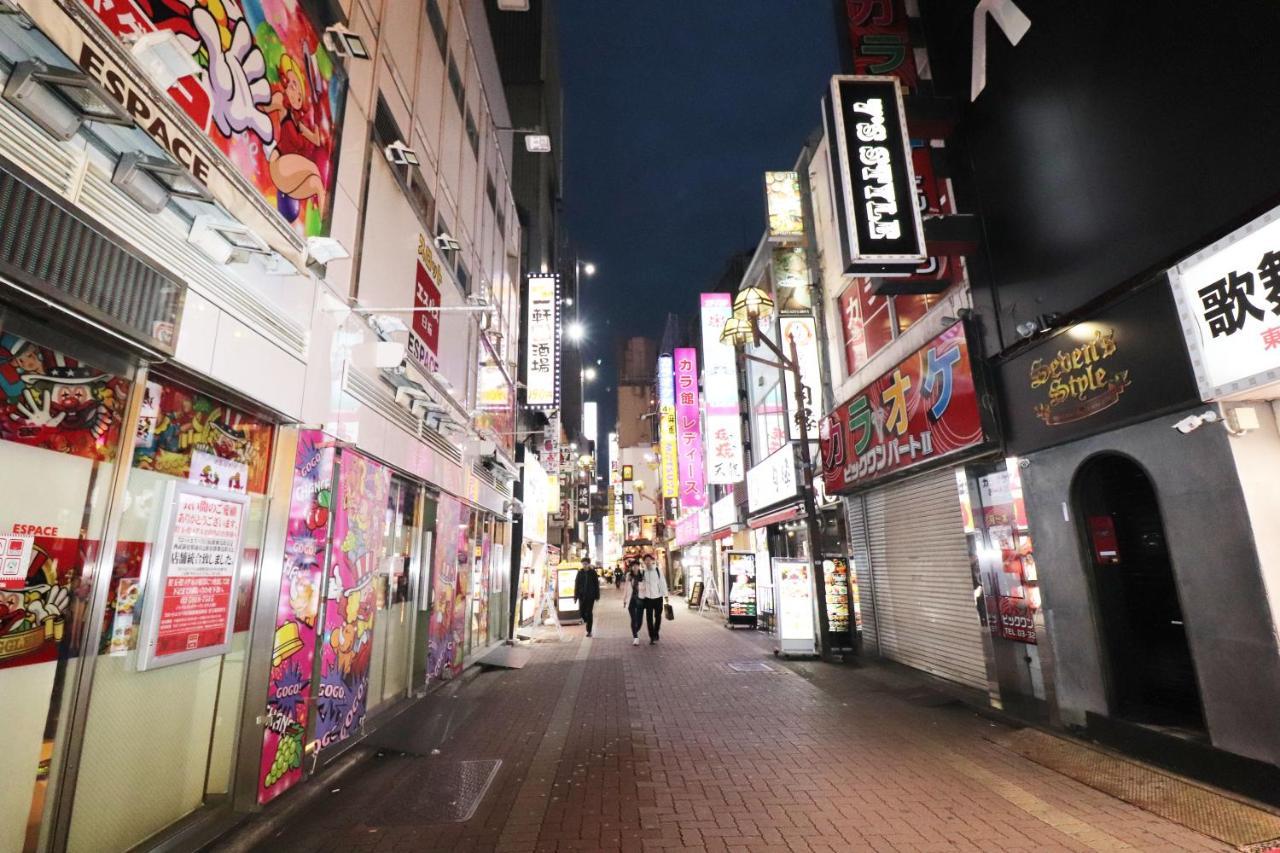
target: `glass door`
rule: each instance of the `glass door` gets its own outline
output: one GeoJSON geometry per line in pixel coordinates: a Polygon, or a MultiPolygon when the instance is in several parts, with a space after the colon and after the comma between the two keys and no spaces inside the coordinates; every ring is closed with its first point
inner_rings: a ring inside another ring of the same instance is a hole
{"type": "Polygon", "coordinates": [[[374,623],[369,712],[407,695],[409,684],[409,658],[413,624],[414,606],[410,581],[412,565],[418,554],[419,528],[416,516],[420,487],[409,481],[393,475],[386,509],[383,551],[375,578],[377,613],[374,623]]]}

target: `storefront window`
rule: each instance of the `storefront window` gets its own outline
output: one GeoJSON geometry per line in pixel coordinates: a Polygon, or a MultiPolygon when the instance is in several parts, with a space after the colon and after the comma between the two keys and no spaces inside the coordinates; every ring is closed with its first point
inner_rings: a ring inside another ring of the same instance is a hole
{"type": "Polygon", "coordinates": [[[853,375],[872,357],[891,342],[894,336],[894,327],[889,299],[872,293],[870,279],[860,278],[854,280],[838,298],[842,322],[845,356],[845,367],[848,375],[853,375]]]}
{"type": "Polygon", "coordinates": [[[0,491],[0,713],[5,725],[4,780],[0,787],[0,850],[35,849],[39,841],[68,720],[62,702],[77,674],[95,567],[109,507],[112,480],[125,431],[124,419],[131,381],[0,326],[0,465],[7,487],[0,491]]]}
{"type": "Polygon", "coordinates": [[[135,451],[121,511],[120,530],[107,592],[106,616],[86,722],[68,846],[71,851],[130,848],[205,804],[229,795],[237,726],[239,722],[251,606],[265,528],[266,494],[274,437],[273,426],[198,391],[170,382],[147,382],[141,407],[135,451]],[[239,554],[223,580],[220,553],[239,541],[239,554]],[[233,609],[232,635],[224,648],[217,641],[233,609]]]}
{"type": "Polygon", "coordinates": [[[408,690],[410,644],[413,610],[410,591],[410,578],[419,532],[415,519],[418,487],[404,479],[393,476],[387,502],[381,560],[374,578],[377,610],[373,628],[373,659],[370,672],[369,711],[406,695],[408,690]]]}
{"type": "Polygon", "coordinates": [[[510,618],[509,579],[508,523],[495,519],[492,524],[493,528],[489,574],[490,578],[489,609],[489,644],[505,640],[506,628],[510,618]]]}

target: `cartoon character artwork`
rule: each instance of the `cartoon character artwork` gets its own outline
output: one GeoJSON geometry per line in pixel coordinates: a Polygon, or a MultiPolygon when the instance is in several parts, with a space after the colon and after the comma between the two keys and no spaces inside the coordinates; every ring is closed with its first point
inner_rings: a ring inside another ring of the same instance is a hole
{"type": "Polygon", "coordinates": [[[0,338],[0,439],[101,461],[111,461],[115,459],[129,386],[127,381],[82,363],[68,356],[5,332],[0,338]]]}
{"type": "Polygon", "coordinates": [[[69,637],[68,622],[71,617],[72,580],[84,563],[78,541],[35,536],[22,586],[0,587],[0,668],[27,665],[56,659],[64,640],[69,637]]]}
{"type": "Polygon", "coordinates": [[[345,75],[333,62],[301,4],[292,0],[86,0],[86,5],[120,38],[130,40],[151,32],[169,31],[202,69],[199,74],[177,80],[169,94],[236,167],[303,237],[329,233],[328,201],[333,182],[347,83],[345,75]]]}
{"type": "Polygon", "coordinates": [[[442,495],[437,506],[437,525],[435,567],[432,579],[432,608],[429,628],[428,679],[448,679],[459,673],[464,647],[461,637],[465,630],[465,591],[462,597],[462,616],[458,615],[458,586],[463,573],[459,569],[458,531],[464,526],[464,509],[459,501],[447,495],[442,495]]]}
{"type": "Polygon", "coordinates": [[[385,515],[390,489],[390,469],[354,452],[343,452],[338,485],[338,503],[333,517],[331,563],[327,582],[320,677],[317,693],[317,717],[315,734],[320,750],[355,735],[364,719],[371,661],[376,600],[373,578],[382,553],[385,515]]]}
{"type": "Polygon", "coordinates": [[[302,779],[303,740],[309,720],[309,701],[312,695],[312,675],[317,644],[317,619],[321,583],[324,577],[332,498],[332,482],[335,453],[333,443],[319,430],[305,430],[300,433],[295,458],[293,488],[285,544],[284,569],[278,604],[261,765],[258,801],[265,804],[302,779]]]}

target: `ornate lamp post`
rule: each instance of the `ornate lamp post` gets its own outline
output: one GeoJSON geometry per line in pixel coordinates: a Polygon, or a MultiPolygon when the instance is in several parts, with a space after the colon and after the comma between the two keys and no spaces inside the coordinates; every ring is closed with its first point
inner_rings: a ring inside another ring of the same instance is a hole
{"type": "Polygon", "coordinates": [[[815,497],[814,474],[809,444],[808,411],[800,369],[797,345],[793,338],[788,340],[789,352],[784,353],[780,346],[761,331],[759,322],[773,314],[774,302],[767,292],[757,287],[747,287],[738,292],[733,303],[733,315],[722,328],[721,341],[742,349],[749,343],[766,346],[779,361],[772,362],[744,353],[746,358],[793,373],[794,379],[796,417],[800,440],[800,454],[803,477],[802,500],[805,514],[814,601],[817,618],[820,658],[829,661],[831,656],[826,604],[825,579],[822,573],[818,551],[820,539],[815,497]]]}

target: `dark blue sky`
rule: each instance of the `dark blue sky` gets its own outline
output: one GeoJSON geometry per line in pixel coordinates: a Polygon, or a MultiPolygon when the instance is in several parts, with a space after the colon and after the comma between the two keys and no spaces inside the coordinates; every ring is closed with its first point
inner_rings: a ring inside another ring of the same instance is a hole
{"type": "Polygon", "coordinates": [[[697,310],[697,294],[713,283],[731,253],[754,245],[764,229],[763,171],[791,168],[807,135],[821,124],[820,98],[829,77],[840,70],[834,0],[560,0],[558,12],[566,127],[564,146],[566,219],[569,236],[583,258],[595,261],[600,270],[583,292],[583,315],[589,335],[583,356],[604,359],[605,369],[586,395],[601,402],[601,439],[614,422],[613,361],[617,339],[634,335],[660,336],[667,311],[690,315],[697,310]]]}

